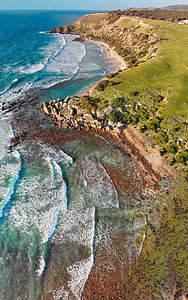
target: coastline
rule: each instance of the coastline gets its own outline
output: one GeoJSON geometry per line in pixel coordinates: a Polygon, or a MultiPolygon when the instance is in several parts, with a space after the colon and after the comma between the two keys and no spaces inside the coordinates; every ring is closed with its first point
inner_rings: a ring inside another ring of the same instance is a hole
{"type": "MultiPolygon", "coordinates": [[[[106,75],[102,78],[104,79],[106,76],[119,71],[119,70],[123,70],[127,69],[127,65],[123,58],[119,55],[107,44],[103,42],[90,40],[84,37],[84,40],[81,39],[80,42],[86,41],[88,42],[97,44],[101,46],[103,50],[102,57],[103,55],[103,61],[107,62],[106,63],[106,65],[108,61],[108,71],[106,75]]],[[[91,94],[92,91],[98,82],[99,81],[97,81],[84,88],[75,95],[78,96],[82,96],[85,94],[91,94]]],[[[82,34],[81,37],[83,36],[82,34]]]]}
{"type": "MultiPolygon", "coordinates": [[[[85,36],[75,42],[70,53],[70,63],[75,55],[82,55],[81,48],[88,47],[84,58],[80,65],[80,75],[45,88],[45,79],[39,88],[34,86],[17,96],[16,101],[2,102],[2,119],[9,122],[13,138],[6,139],[7,155],[2,161],[2,183],[13,192],[3,212],[2,226],[2,245],[5,254],[2,263],[2,297],[8,295],[11,299],[18,296],[22,298],[34,295],[35,300],[65,298],[83,299],[145,298],[154,296],[167,298],[176,297],[186,297],[186,292],[182,287],[186,279],[184,270],[186,242],[186,219],[185,211],[188,187],[183,180],[180,186],[178,171],[163,153],[159,144],[155,143],[155,136],[164,126],[159,123],[151,131],[147,124],[153,124],[168,100],[160,90],[151,91],[151,95],[140,90],[143,73],[138,67],[132,71],[130,65],[122,71],[124,53],[113,47],[119,42],[115,31],[111,31],[115,43],[101,35],[95,35],[99,41],[85,39],[85,36]],[[20,152],[20,160],[12,159],[13,152],[20,152]],[[11,289],[11,273],[15,278],[14,290],[11,289]],[[15,240],[18,235],[17,250],[15,255],[15,240]],[[10,180],[15,177],[13,188],[10,180]],[[181,273],[179,277],[179,265],[182,265],[181,273]],[[23,256],[26,258],[20,265],[23,256]],[[19,268],[14,268],[15,263],[19,268]]],[[[66,55],[62,53],[58,58],[56,66],[60,66],[64,59],[69,67],[66,55]]],[[[49,83],[54,81],[55,73],[47,77],[49,83]]],[[[144,84],[151,77],[151,68],[147,78],[143,77],[144,84]]],[[[61,48],[64,39],[58,37],[61,48]]],[[[177,125],[177,134],[179,139],[181,132],[177,125]]],[[[59,44],[55,44],[53,51],[58,50],[59,44]]],[[[2,131],[8,133],[6,123],[2,131]]],[[[181,122],[183,129],[187,124],[181,122]]],[[[179,140],[181,148],[185,145],[179,140]]],[[[168,142],[168,138],[165,142],[165,148],[168,142]]]]}
{"type": "Polygon", "coordinates": [[[113,72],[116,72],[120,70],[124,70],[127,69],[127,65],[123,58],[118,54],[111,48],[110,47],[109,45],[103,42],[97,41],[88,40],[89,42],[93,42],[98,44],[102,46],[106,56],[109,60],[112,60],[113,64],[114,65],[116,66],[116,70],[113,72]]]}
{"type": "MultiPolygon", "coordinates": [[[[101,137],[107,135],[110,139],[109,134],[113,139],[115,138],[117,142],[123,146],[121,147],[127,151],[131,156],[137,165],[137,166],[150,175],[150,179],[155,187],[159,184],[157,184],[166,173],[170,178],[174,178],[176,176],[172,169],[166,163],[163,159],[160,154],[156,149],[152,149],[143,134],[138,133],[134,127],[129,124],[125,129],[120,132],[115,132],[108,130],[105,132],[99,131],[97,132],[101,137]]],[[[113,50],[107,44],[102,42],[86,40],[89,42],[95,43],[101,45],[103,49],[104,60],[112,60],[112,68],[113,70],[110,74],[118,71],[120,67],[127,68],[127,66],[123,59],[113,50]]],[[[74,96],[80,97],[86,94],[90,94],[92,90],[96,85],[99,81],[92,83],[83,89],[74,96]]],[[[57,87],[61,87],[65,86],[70,83],[66,81],[65,82],[56,84],[57,87]]],[[[54,86],[47,89],[48,90],[54,89],[54,86]]],[[[53,144],[56,144],[55,140],[53,144]]],[[[45,95],[45,90],[43,92],[45,95]]],[[[75,128],[76,130],[79,128],[75,128]]],[[[106,139],[108,142],[108,138],[106,139]]],[[[74,81],[77,82],[77,80],[74,81]]]]}
{"type": "MultiPolygon", "coordinates": [[[[138,166],[142,168],[145,172],[149,171],[152,179],[155,184],[162,179],[162,178],[166,173],[171,179],[176,177],[176,175],[172,168],[166,164],[166,163],[163,159],[160,154],[156,149],[152,149],[146,139],[142,134],[138,133],[134,127],[129,124],[126,129],[125,129],[120,133],[116,133],[112,131],[108,133],[117,139],[123,146],[128,152],[135,161],[138,166]]],[[[121,56],[116,53],[109,45],[103,42],[97,41],[93,41],[85,38],[85,40],[91,42],[99,44],[103,47],[104,55],[106,55],[107,59],[112,60],[113,64],[117,69],[111,73],[127,69],[127,65],[121,56]]],[[[79,92],[76,96],[80,97],[87,93],[90,95],[93,89],[97,85],[94,83],[79,92]]]]}
{"type": "MultiPolygon", "coordinates": [[[[137,132],[137,130],[131,125],[129,125],[120,132],[116,132],[112,130],[102,131],[97,132],[101,136],[107,134],[108,136],[111,135],[112,139],[115,138],[117,142],[121,144],[122,148],[126,150],[131,156],[139,168],[141,168],[145,173],[149,175],[151,181],[154,189],[157,189],[159,180],[160,182],[162,178],[166,173],[172,180],[176,175],[172,168],[164,161],[157,149],[152,149],[143,134],[137,132]]],[[[89,40],[85,38],[77,42],[82,42],[86,41],[98,44],[103,47],[103,56],[104,61],[112,61],[111,72],[110,69],[108,75],[116,72],[120,70],[118,69],[124,70],[128,68],[124,60],[107,44],[99,41],[95,41],[89,40]]],[[[90,84],[74,95],[78,97],[81,97],[87,94],[90,96],[93,89],[96,85],[98,81],[90,84]]],[[[62,86],[68,84],[67,82],[56,85],[62,86]]],[[[78,127],[75,127],[76,130],[79,130],[78,127]]],[[[103,79],[106,77],[104,75],[103,79]]]]}

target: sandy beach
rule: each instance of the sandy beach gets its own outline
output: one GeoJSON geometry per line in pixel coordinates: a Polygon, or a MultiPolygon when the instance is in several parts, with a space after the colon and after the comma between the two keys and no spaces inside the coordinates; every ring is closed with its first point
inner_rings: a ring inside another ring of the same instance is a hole
{"type": "Polygon", "coordinates": [[[112,66],[116,68],[115,72],[120,70],[124,70],[127,69],[127,65],[123,58],[119,55],[111,48],[110,49],[109,45],[103,42],[97,41],[93,41],[96,43],[102,46],[103,47],[103,51],[104,51],[107,58],[108,59],[112,61],[112,66]]]}
{"type": "MultiPolygon", "coordinates": [[[[102,58],[104,62],[107,66],[108,63],[108,70],[107,75],[114,73],[120,70],[124,70],[127,69],[127,65],[123,58],[119,55],[111,48],[110,49],[109,45],[103,42],[97,41],[93,41],[85,38],[85,41],[94,43],[99,45],[102,46],[103,50],[102,58]]],[[[80,96],[87,94],[88,93],[90,94],[92,90],[96,85],[96,82],[94,82],[80,91],[75,95],[80,96]]]]}

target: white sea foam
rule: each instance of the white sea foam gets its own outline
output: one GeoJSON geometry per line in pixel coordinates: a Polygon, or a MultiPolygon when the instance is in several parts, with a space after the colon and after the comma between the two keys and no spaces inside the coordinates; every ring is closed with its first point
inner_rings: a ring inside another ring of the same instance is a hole
{"type": "Polygon", "coordinates": [[[112,181],[110,177],[101,163],[99,163],[93,158],[87,158],[83,161],[82,165],[83,175],[84,177],[87,181],[86,191],[87,203],[89,205],[93,204],[97,206],[97,208],[104,209],[106,209],[119,208],[119,204],[117,192],[112,181]]]}
{"type": "Polygon", "coordinates": [[[42,146],[39,142],[40,147],[43,149],[44,153],[48,153],[49,156],[58,163],[64,166],[68,166],[73,163],[73,158],[66,153],[60,149],[58,148],[53,148],[55,147],[51,148],[45,146],[47,145],[43,144],[42,146]]]}
{"type": "Polygon", "coordinates": [[[44,57],[41,61],[32,65],[31,64],[16,67],[11,71],[16,74],[20,74],[26,75],[39,74],[41,78],[36,81],[32,81],[33,79],[28,76],[28,83],[23,86],[19,85],[14,89],[11,83],[4,91],[0,92],[0,95],[3,101],[12,101],[22,96],[25,91],[29,90],[32,86],[39,87],[48,88],[53,86],[58,83],[69,80],[76,76],[80,69],[79,64],[82,60],[86,54],[86,49],[84,44],[78,43],[74,41],[75,36],[71,35],[66,36],[58,34],[55,34],[50,37],[53,37],[49,45],[40,48],[40,52],[44,57]]]}
{"type": "Polygon", "coordinates": [[[27,91],[35,85],[32,83],[28,83],[24,85],[23,86],[12,89],[8,89],[7,92],[6,92],[0,96],[0,101],[5,101],[6,103],[11,102],[19,98],[27,91]]]}
{"type": "Polygon", "coordinates": [[[39,52],[44,58],[32,65],[30,64],[16,67],[11,71],[16,74],[20,74],[22,80],[22,84],[15,81],[16,85],[15,87],[11,84],[3,91],[0,94],[2,101],[13,101],[21,96],[32,87],[50,88],[58,83],[70,80],[75,77],[81,78],[85,78],[89,79],[97,75],[103,76],[107,73],[97,65],[96,60],[100,57],[101,53],[100,48],[97,53],[94,48],[97,45],[92,45],[93,48],[89,52],[87,58],[87,50],[85,44],[74,41],[76,36],[72,35],[52,34],[50,43],[46,46],[40,48],[39,52]],[[25,81],[28,80],[28,83],[23,86],[23,81],[25,81]],[[92,54],[96,52],[97,54],[92,54]]]}
{"type": "MultiPolygon", "coordinates": [[[[39,145],[36,145],[39,156],[34,155],[31,153],[33,160],[31,166],[27,166],[26,173],[17,190],[17,196],[19,200],[14,205],[11,211],[10,219],[13,225],[27,232],[27,231],[30,226],[35,226],[38,228],[42,235],[43,242],[46,242],[53,234],[57,226],[61,213],[65,213],[67,209],[67,192],[66,185],[62,177],[61,168],[57,162],[48,155],[51,153],[45,153],[39,145]],[[40,169],[40,173],[38,173],[38,168],[40,169]],[[27,174],[28,171],[29,177],[27,174]]],[[[22,149],[23,157],[30,155],[29,149],[26,150],[22,149]]],[[[63,161],[63,155],[57,151],[56,152],[59,161],[63,161]]],[[[55,157],[55,149],[50,152],[53,152],[55,157]]],[[[35,151],[31,147],[31,152],[35,151]]],[[[64,162],[66,166],[68,162],[64,162]]],[[[34,143],[33,147],[35,147],[34,143]]]]}
{"type": "Polygon", "coordinates": [[[83,290],[93,265],[94,257],[93,252],[93,248],[95,232],[95,209],[94,207],[82,209],[77,205],[74,209],[67,211],[67,213],[63,215],[61,219],[57,230],[54,235],[52,239],[53,243],[57,243],[75,242],[80,245],[84,245],[90,249],[91,253],[89,257],[81,260],[67,268],[70,275],[70,279],[67,283],[68,288],[61,287],[54,294],[54,299],[70,299],[72,294],[76,299],[80,299],[83,290]]]}
{"type": "Polygon", "coordinates": [[[94,261],[93,254],[90,257],[81,261],[76,263],[73,265],[69,267],[68,271],[71,276],[71,279],[68,285],[73,295],[74,295],[76,299],[81,299],[81,296],[86,282],[90,273],[91,269],[93,265],[93,259],[94,261]]]}
{"type": "Polygon", "coordinates": [[[0,198],[2,199],[0,205],[0,219],[3,215],[3,211],[5,207],[11,198],[11,197],[14,192],[15,185],[18,179],[19,179],[19,175],[21,168],[21,159],[18,151],[16,151],[11,154],[13,155],[9,155],[9,159],[7,163],[2,163],[0,169],[0,198]],[[8,176],[9,180],[9,183],[6,182],[8,176]]]}
{"type": "Polygon", "coordinates": [[[91,255],[87,258],[81,261],[76,263],[73,265],[69,267],[68,271],[71,276],[71,279],[68,285],[72,293],[75,295],[76,299],[81,299],[81,296],[86,282],[88,278],[92,268],[94,261],[93,247],[94,243],[95,233],[95,210],[93,207],[92,213],[92,217],[90,222],[92,223],[92,227],[90,229],[90,233],[88,236],[88,240],[87,238],[88,244],[86,244],[90,247],[91,251],[91,255]]]}
{"type": "Polygon", "coordinates": [[[11,88],[14,83],[18,81],[18,78],[15,78],[12,82],[4,91],[0,92],[0,96],[4,94],[11,88]]]}
{"type": "MultiPolygon", "coordinates": [[[[36,228],[41,233],[42,243],[46,243],[53,235],[58,225],[61,215],[64,216],[67,211],[67,189],[65,181],[63,180],[61,168],[60,164],[66,168],[72,163],[72,158],[62,151],[58,149],[48,148],[48,149],[38,143],[33,142],[28,145],[22,144],[21,149],[23,160],[31,162],[25,166],[26,168],[24,176],[17,187],[16,194],[16,200],[13,205],[9,214],[9,224],[20,231],[27,234],[32,230],[36,228]]],[[[13,161],[9,164],[3,165],[0,167],[5,169],[4,172],[0,172],[0,182],[3,187],[5,175],[10,174],[13,178],[11,187],[4,192],[5,203],[8,198],[13,192],[15,183],[18,178],[18,174],[20,170],[20,164],[16,163],[20,157],[18,152],[14,152],[12,155],[15,161],[13,166],[13,161]]],[[[43,255],[41,255],[40,262],[36,270],[36,274],[41,275],[45,267],[45,263],[43,255]]],[[[2,210],[5,205],[2,203],[2,210]]]]}
{"type": "Polygon", "coordinates": [[[72,241],[77,242],[80,244],[85,245],[91,247],[93,246],[94,228],[95,218],[95,211],[94,207],[82,209],[81,210],[79,206],[77,203],[77,207],[72,208],[67,211],[60,220],[58,228],[53,237],[53,241],[56,242],[63,242],[72,241]]]}
{"type": "Polygon", "coordinates": [[[8,148],[9,141],[13,136],[13,131],[11,125],[11,113],[6,114],[8,115],[3,115],[2,113],[1,106],[1,102],[0,105],[0,161],[3,159],[7,152],[7,148],[8,148]]]}
{"type": "MultiPolygon", "coordinates": [[[[42,63],[37,63],[39,64],[32,65],[28,65],[24,67],[20,67],[19,70],[21,73],[28,74],[33,74],[44,69],[44,64],[42,63]]],[[[18,72],[18,69],[17,70],[18,72]]]]}
{"type": "Polygon", "coordinates": [[[44,259],[43,256],[41,256],[38,270],[36,272],[38,276],[41,276],[45,268],[46,264],[44,259]]]}

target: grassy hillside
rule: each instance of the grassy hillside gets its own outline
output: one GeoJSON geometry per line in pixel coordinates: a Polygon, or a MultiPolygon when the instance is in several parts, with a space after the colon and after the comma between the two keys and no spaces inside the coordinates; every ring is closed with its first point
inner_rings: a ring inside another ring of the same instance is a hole
{"type": "MultiPolygon", "coordinates": [[[[158,49],[156,57],[154,59],[144,63],[139,66],[118,74],[119,75],[111,80],[115,81],[118,79],[121,83],[113,87],[113,89],[119,96],[123,96],[132,91],[139,91],[145,89],[160,89],[170,95],[167,97],[168,103],[166,110],[166,115],[177,115],[188,116],[188,27],[160,21],[145,21],[143,22],[152,27],[153,34],[157,36],[158,41],[157,45],[158,49]]],[[[137,20],[125,19],[119,22],[119,28],[126,28],[134,25],[137,20]]],[[[108,87],[103,93],[99,93],[101,97],[106,97],[109,99],[113,97],[111,92],[108,87]]]]}
{"type": "Polygon", "coordinates": [[[136,8],[125,10],[123,13],[128,16],[136,16],[142,18],[154,20],[166,20],[172,22],[178,23],[181,20],[188,19],[188,10],[186,10],[187,5],[182,5],[184,6],[170,6],[165,8],[161,8],[153,9],[155,8],[145,9],[138,9],[136,8]]]}
{"type": "Polygon", "coordinates": [[[160,9],[171,11],[187,10],[188,10],[188,5],[184,4],[179,4],[181,5],[172,5],[164,7],[163,7],[160,9]]]}
{"type": "MultiPolygon", "coordinates": [[[[109,80],[114,83],[104,89],[104,91],[99,92],[98,89],[93,90],[92,97],[98,97],[108,105],[117,102],[117,98],[121,99],[121,105],[137,103],[149,110],[154,110],[153,117],[157,117],[159,121],[156,127],[148,126],[152,123],[152,113],[146,120],[139,118],[135,125],[140,126],[140,128],[149,133],[149,138],[159,146],[170,162],[183,171],[187,172],[187,153],[181,151],[187,151],[188,131],[187,116],[188,118],[188,38],[188,27],[168,22],[158,21],[144,20],[144,22],[150,29],[150,34],[157,38],[157,44],[158,49],[154,58],[124,72],[120,72],[109,80]],[[157,95],[160,95],[162,101],[153,101],[157,95]],[[162,134],[168,136],[160,141],[158,136],[162,134]],[[165,148],[167,143],[170,149],[172,143],[174,148],[169,150],[165,148]],[[181,154],[185,154],[186,158],[180,159],[181,154]]],[[[118,25],[121,29],[135,26],[136,19],[128,18],[119,21],[118,25]]],[[[138,109],[136,115],[140,114],[138,109]]]]}

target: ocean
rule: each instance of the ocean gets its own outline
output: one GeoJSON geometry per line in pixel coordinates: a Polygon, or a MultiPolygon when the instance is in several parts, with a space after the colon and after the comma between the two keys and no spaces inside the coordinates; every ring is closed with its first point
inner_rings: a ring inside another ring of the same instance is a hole
{"type": "Polygon", "coordinates": [[[74,35],[49,34],[44,32],[58,26],[70,23],[84,15],[86,11],[0,11],[0,18],[0,124],[0,300],[81,299],[87,281],[95,275],[96,270],[102,269],[100,259],[106,258],[104,277],[110,278],[112,270],[121,267],[121,273],[137,256],[141,247],[137,241],[139,236],[144,234],[145,220],[132,218],[132,209],[140,204],[145,188],[140,184],[141,176],[134,162],[126,152],[113,140],[109,142],[108,138],[95,133],[79,132],[54,128],[51,122],[32,106],[27,105],[28,99],[36,96],[45,101],[77,94],[90,85],[98,81],[113,69],[110,63],[103,54],[103,49],[100,45],[89,42],[77,42],[74,35]],[[11,138],[23,131],[27,136],[21,141],[11,153],[8,149],[11,138]],[[5,108],[19,98],[21,105],[11,110],[5,108]]]}
{"type": "MultiPolygon", "coordinates": [[[[98,80],[101,76],[105,75],[105,70],[96,63],[100,59],[102,52],[102,48],[97,45],[74,42],[75,36],[68,35],[48,34],[44,32],[60,25],[69,23],[84,15],[87,12],[65,12],[14,11],[10,12],[0,12],[0,35],[1,41],[0,64],[0,94],[1,98],[5,97],[11,99],[15,98],[15,92],[17,92],[16,97],[32,87],[51,87],[58,83],[75,78],[85,79],[80,85],[73,89],[74,94],[87,84],[84,81],[91,82],[98,80]]],[[[59,92],[58,96],[64,96],[59,92]]],[[[56,98],[56,93],[52,95],[56,98]]]]}

